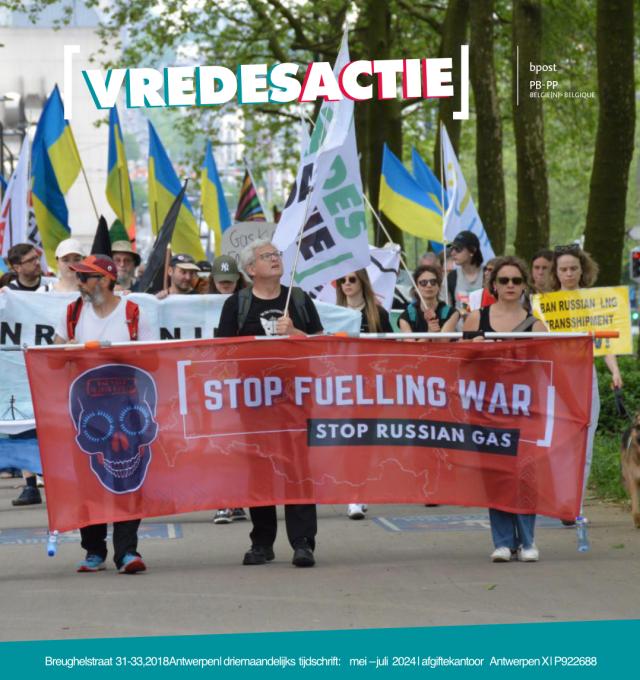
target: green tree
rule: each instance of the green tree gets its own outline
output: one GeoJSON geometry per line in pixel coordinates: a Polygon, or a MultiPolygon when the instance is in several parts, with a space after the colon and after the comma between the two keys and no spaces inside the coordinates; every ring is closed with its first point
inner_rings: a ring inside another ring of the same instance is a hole
{"type": "Polygon", "coordinates": [[[494,0],[475,0],[470,7],[470,50],[473,56],[470,60],[470,77],[473,88],[476,113],[476,155],[478,211],[495,253],[500,254],[504,252],[506,237],[506,206],[502,152],[502,126],[494,63],[494,0]]]}
{"type": "Polygon", "coordinates": [[[528,261],[537,249],[547,246],[549,242],[549,203],[547,169],[545,153],[543,109],[542,100],[531,95],[526,85],[529,81],[529,64],[542,64],[542,9],[541,0],[513,0],[512,44],[513,48],[513,88],[512,101],[517,163],[517,221],[515,251],[528,261]]]}
{"type": "Polygon", "coordinates": [[[621,257],[625,235],[626,202],[628,187],[629,169],[633,153],[635,121],[633,6],[633,0],[598,0],[596,28],[599,100],[600,104],[585,234],[585,248],[598,258],[600,266],[599,284],[614,285],[620,282],[621,268],[621,257]],[[605,253],[612,255],[605,257],[597,257],[605,253]]]}

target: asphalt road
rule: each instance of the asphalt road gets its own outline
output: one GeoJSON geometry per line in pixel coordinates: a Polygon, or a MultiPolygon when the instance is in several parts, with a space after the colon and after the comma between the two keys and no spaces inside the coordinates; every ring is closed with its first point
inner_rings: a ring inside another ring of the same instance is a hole
{"type": "Polygon", "coordinates": [[[12,508],[17,480],[0,480],[0,599],[3,615],[0,619],[0,641],[337,629],[639,618],[640,602],[640,531],[634,529],[628,509],[593,502],[587,503],[592,551],[577,553],[575,530],[562,528],[556,520],[541,519],[535,536],[541,555],[540,563],[490,563],[491,544],[486,511],[478,508],[427,507],[411,505],[371,506],[365,521],[348,520],[343,506],[320,506],[316,568],[295,569],[281,518],[274,562],[263,566],[241,566],[241,559],[249,544],[249,522],[213,526],[211,512],[145,520],[142,528],[152,536],[141,540],[140,548],[149,571],[135,576],[118,575],[111,561],[106,572],[77,575],[74,566],[83,555],[77,537],[65,536],[54,559],[46,557],[46,505],[12,508]]]}

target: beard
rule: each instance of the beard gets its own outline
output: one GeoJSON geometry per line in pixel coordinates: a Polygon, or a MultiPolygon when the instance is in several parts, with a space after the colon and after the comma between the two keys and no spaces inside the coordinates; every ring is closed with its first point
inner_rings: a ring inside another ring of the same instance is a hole
{"type": "Polygon", "coordinates": [[[86,291],[81,291],[81,295],[84,302],[99,306],[103,304],[105,300],[105,298],[103,294],[100,290],[96,290],[92,293],[86,291]]]}

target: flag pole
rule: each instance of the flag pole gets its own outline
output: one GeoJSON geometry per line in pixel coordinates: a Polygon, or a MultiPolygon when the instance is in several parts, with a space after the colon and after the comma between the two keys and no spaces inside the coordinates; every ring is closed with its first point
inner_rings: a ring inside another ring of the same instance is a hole
{"type": "Polygon", "coordinates": [[[98,212],[94,198],[91,190],[82,160],[80,160],[80,165],[83,177],[85,181],[91,202],[93,208],[95,213],[96,219],[99,220],[100,216],[98,212]]]}
{"type": "Polygon", "coordinates": [[[288,316],[289,303],[294,285],[294,279],[297,268],[301,247],[302,235],[307,221],[310,202],[313,191],[313,187],[311,184],[308,189],[305,206],[304,216],[298,233],[297,240],[296,254],[291,274],[291,284],[289,287],[284,310],[284,315],[288,316]]]}
{"type": "MultiPolygon", "coordinates": [[[[363,199],[377,222],[390,242],[393,243],[393,240],[379,215],[373,207],[367,195],[363,191],[363,199]]],[[[401,263],[408,275],[419,300],[421,300],[420,292],[412,273],[402,255],[402,251],[400,251],[399,256],[401,263]]]]}
{"type": "Polygon", "coordinates": [[[449,302],[448,287],[447,256],[447,245],[445,232],[446,220],[444,194],[444,184],[445,184],[444,169],[443,134],[441,129],[445,127],[441,120],[440,141],[440,147],[439,151],[440,159],[440,173],[441,195],[442,221],[443,253],[443,290],[445,299],[447,303],[449,302]]]}
{"type": "Polygon", "coordinates": [[[169,285],[168,275],[168,271],[171,255],[171,243],[169,242],[166,247],[164,264],[163,281],[163,289],[168,291],[169,285]]]}

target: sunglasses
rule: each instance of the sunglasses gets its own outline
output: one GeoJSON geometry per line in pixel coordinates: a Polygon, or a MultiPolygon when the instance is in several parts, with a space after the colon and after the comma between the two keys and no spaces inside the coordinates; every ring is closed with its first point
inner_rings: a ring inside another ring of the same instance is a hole
{"type": "Polygon", "coordinates": [[[76,272],[76,278],[82,283],[86,283],[90,279],[94,279],[102,278],[102,275],[98,274],[91,274],[83,272],[76,272]]]}
{"type": "Polygon", "coordinates": [[[565,254],[569,254],[578,255],[581,250],[580,246],[576,243],[571,244],[556,246],[554,250],[555,254],[560,255],[565,254]]]}
{"type": "Polygon", "coordinates": [[[347,277],[343,277],[337,280],[338,284],[343,285],[341,284],[348,283],[353,284],[357,282],[357,277],[355,276],[349,276],[347,277]]]}
{"type": "Polygon", "coordinates": [[[512,282],[515,286],[522,285],[524,281],[523,277],[497,277],[497,283],[504,286],[512,282]]]}
{"type": "Polygon", "coordinates": [[[426,287],[434,287],[438,286],[438,282],[436,278],[432,279],[424,279],[420,280],[417,282],[419,286],[423,288],[426,287]]]}
{"type": "Polygon", "coordinates": [[[483,269],[484,272],[486,273],[490,273],[495,269],[491,266],[485,266],[483,269]]]}

